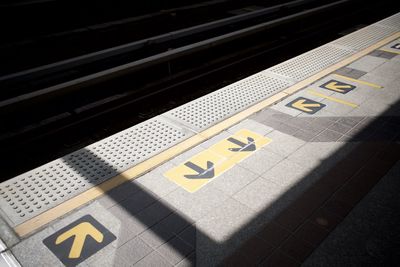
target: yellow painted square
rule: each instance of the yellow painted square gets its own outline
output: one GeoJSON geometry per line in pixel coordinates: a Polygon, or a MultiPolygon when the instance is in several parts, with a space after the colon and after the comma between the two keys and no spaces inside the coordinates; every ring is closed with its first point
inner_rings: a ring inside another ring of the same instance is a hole
{"type": "Polygon", "coordinates": [[[209,151],[205,150],[194,156],[190,159],[186,161],[174,168],[164,173],[164,177],[165,176],[188,191],[191,192],[195,192],[214,178],[222,173],[232,166],[224,164],[226,160],[225,158],[209,151]],[[207,161],[211,161],[214,165],[214,177],[207,179],[190,179],[185,177],[185,175],[194,175],[198,173],[184,164],[187,162],[191,162],[204,169],[208,168],[207,167],[207,161]]]}
{"type": "Polygon", "coordinates": [[[259,134],[250,131],[246,129],[242,129],[237,132],[233,135],[229,137],[224,139],[210,147],[209,150],[217,154],[227,158],[232,164],[239,162],[247,157],[260,148],[271,142],[272,140],[259,134]],[[229,138],[233,138],[245,144],[254,143],[256,147],[255,151],[236,151],[229,150],[235,148],[240,148],[240,146],[228,140],[229,138]],[[251,142],[248,139],[248,137],[252,138],[255,141],[251,142]]]}

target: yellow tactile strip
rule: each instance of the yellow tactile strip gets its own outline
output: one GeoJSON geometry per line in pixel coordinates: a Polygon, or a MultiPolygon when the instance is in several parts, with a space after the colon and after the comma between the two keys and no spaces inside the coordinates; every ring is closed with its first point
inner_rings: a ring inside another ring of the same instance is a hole
{"type": "Polygon", "coordinates": [[[44,212],[37,216],[13,228],[20,237],[26,236],[39,229],[52,221],[98,197],[125,182],[134,179],[187,150],[203,142],[224,130],[238,123],[253,114],[281,100],[340,68],[345,66],[375,50],[392,41],[400,37],[400,31],[375,44],[319,72],[304,80],[293,85],[285,90],[274,95],[245,110],[242,111],[207,129],[197,134],[169,149],[129,169],[97,186],[92,188],[73,198],[68,200],[53,208],[44,212]]]}

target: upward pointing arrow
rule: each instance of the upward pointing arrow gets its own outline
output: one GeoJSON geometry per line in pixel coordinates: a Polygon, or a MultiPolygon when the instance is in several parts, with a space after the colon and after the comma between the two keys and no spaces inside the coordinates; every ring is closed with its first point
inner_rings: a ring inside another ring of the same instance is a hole
{"type": "Polygon", "coordinates": [[[254,139],[250,137],[247,137],[248,144],[247,142],[247,144],[240,141],[234,138],[231,137],[227,139],[227,140],[239,146],[238,148],[229,148],[229,150],[234,152],[245,151],[255,151],[256,149],[256,147],[254,143],[254,139]]]}
{"type": "Polygon", "coordinates": [[[57,245],[63,242],[71,237],[74,237],[73,243],[68,257],[75,259],[80,257],[86,238],[89,234],[93,239],[99,243],[101,243],[104,237],[102,233],[98,230],[91,224],[88,222],[84,222],[77,225],[71,229],[58,236],[55,242],[57,245]]]}
{"type": "Polygon", "coordinates": [[[207,167],[208,168],[204,169],[193,163],[189,161],[183,164],[197,172],[197,174],[189,175],[185,175],[183,176],[189,179],[208,179],[213,178],[215,174],[214,169],[214,165],[211,161],[207,161],[207,167]]]}
{"type": "Polygon", "coordinates": [[[336,91],[342,93],[346,91],[341,89],[348,89],[353,87],[350,85],[338,85],[338,83],[339,82],[333,81],[324,86],[328,89],[336,91]]]}

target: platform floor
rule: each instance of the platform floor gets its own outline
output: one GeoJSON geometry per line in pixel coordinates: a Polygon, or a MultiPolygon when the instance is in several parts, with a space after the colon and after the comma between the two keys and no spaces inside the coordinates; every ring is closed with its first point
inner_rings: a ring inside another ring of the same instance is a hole
{"type": "MultiPolygon", "coordinates": [[[[400,149],[400,39],[396,39],[378,49],[306,86],[302,89],[266,108],[159,166],[146,174],[124,183],[83,206],[68,213],[22,238],[5,236],[9,232],[1,230],[1,238],[8,240],[10,250],[22,266],[214,266],[218,265],[235,266],[263,265],[268,266],[304,266],[378,264],[398,262],[399,235],[396,210],[400,206],[396,196],[398,188],[400,149]],[[363,237],[375,232],[372,239],[363,237]]],[[[92,164],[107,167],[101,159],[92,156],[92,164]]]]}

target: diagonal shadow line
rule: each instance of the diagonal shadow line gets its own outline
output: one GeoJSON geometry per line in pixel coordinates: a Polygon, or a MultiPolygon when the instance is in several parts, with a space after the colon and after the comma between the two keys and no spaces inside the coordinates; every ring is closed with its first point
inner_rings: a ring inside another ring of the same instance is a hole
{"type": "MultiPolygon", "coordinates": [[[[156,196],[128,180],[122,185],[126,188],[121,192],[118,188],[104,193],[131,216],[136,219],[148,228],[164,242],[168,243],[175,251],[184,257],[190,254],[196,256],[187,258],[194,265],[218,265],[223,258],[238,249],[243,242],[256,233],[267,223],[276,218],[282,213],[289,208],[290,204],[295,202],[303,196],[307,195],[307,187],[312,189],[311,185],[316,182],[316,178],[333,168],[343,156],[352,151],[362,154],[365,149],[362,144],[366,143],[382,145],[394,144],[394,137],[398,142],[400,125],[400,117],[391,114],[400,114],[399,101],[377,118],[367,118],[370,122],[357,134],[336,151],[323,161],[298,182],[271,204],[260,211],[227,240],[221,243],[215,241],[205,233],[196,228],[191,220],[182,215],[175,209],[165,204],[156,196]],[[153,226],[171,215],[175,216],[185,227],[168,235],[163,228],[153,226]],[[192,227],[191,237],[187,239],[181,237],[181,232],[192,227]],[[179,237],[183,239],[185,246],[180,242],[168,242],[179,237]],[[359,141],[361,145],[354,145],[359,141]],[[195,249],[200,244],[201,248],[195,249]],[[154,210],[149,210],[152,206],[154,210]]],[[[115,176],[120,174],[94,154],[90,153],[89,161],[109,170],[115,176]]],[[[64,160],[83,175],[88,172],[82,166],[70,161],[65,156],[64,160]]]]}

